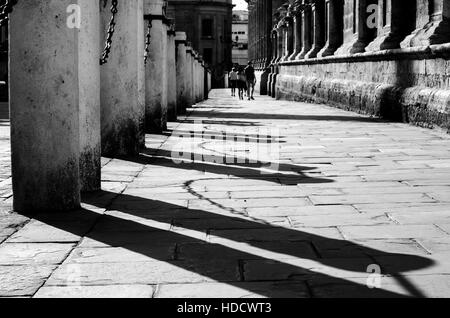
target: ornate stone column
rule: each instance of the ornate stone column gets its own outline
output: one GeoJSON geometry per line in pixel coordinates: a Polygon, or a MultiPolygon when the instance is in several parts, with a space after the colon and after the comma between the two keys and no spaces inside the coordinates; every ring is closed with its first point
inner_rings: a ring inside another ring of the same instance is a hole
{"type": "Polygon", "coordinates": [[[415,20],[414,9],[414,5],[411,5],[411,0],[378,0],[378,15],[379,13],[378,22],[377,35],[376,39],[367,46],[366,51],[371,52],[375,51],[400,48],[400,42],[404,40],[405,37],[415,28],[409,24],[415,20]]]}
{"type": "Polygon", "coordinates": [[[165,1],[161,0],[145,0],[144,5],[145,16],[147,21],[147,26],[151,22],[149,55],[145,69],[146,71],[146,131],[150,133],[160,133],[166,128],[167,122],[167,32],[166,19],[164,10],[165,6],[165,1]]]}
{"type": "Polygon", "coordinates": [[[186,93],[187,81],[188,81],[187,77],[188,71],[187,66],[186,45],[186,41],[187,37],[185,32],[177,32],[175,37],[176,55],[176,77],[177,107],[177,111],[178,115],[186,113],[186,109],[190,106],[189,103],[188,97],[186,93]]]}
{"type": "Polygon", "coordinates": [[[325,31],[324,28],[324,0],[313,0],[311,4],[312,15],[313,37],[313,44],[311,50],[305,55],[305,59],[315,58],[319,52],[323,47],[325,43],[324,38],[325,31]]]}
{"type": "Polygon", "coordinates": [[[318,57],[324,57],[328,56],[333,55],[336,50],[342,45],[343,39],[343,0],[325,0],[325,17],[326,21],[325,36],[326,42],[324,48],[318,53],[318,57]]]}
{"type": "Polygon", "coordinates": [[[427,46],[435,44],[438,44],[450,42],[450,2],[446,0],[431,0],[427,1],[423,0],[416,0],[416,20],[415,31],[404,40],[401,44],[402,47],[427,46]]]}
{"type": "Polygon", "coordinates": [[[344,0],[344,7],[343,11],[344,23],[343,30],[344,28],[343,44],[336,50],[335,55],[346,55],[364,52],[367,45],[374,39],[376,32],[376,26],[375,28],[367,23],[374,23],[375,22],[369,19],[369,14],[375,14],[369,10],[377,7],[376,2],[379,0],[344,0]]]}

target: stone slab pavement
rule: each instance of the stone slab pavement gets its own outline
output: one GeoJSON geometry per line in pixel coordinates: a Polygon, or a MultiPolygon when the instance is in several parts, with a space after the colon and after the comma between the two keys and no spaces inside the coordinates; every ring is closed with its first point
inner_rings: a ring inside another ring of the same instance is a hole
{"type": "Polygon", "coordinates": [[[10,212],[12,199],[10,168],[9,123],[5,119],[0,122],[0,296],[5,297],[441,297],[450,296],[450,136],[438,131],[378,120],[326,106],[274,100],[267,97],[258,97],[252,102],[231,98],[227,90],[211,91],[210,99],[195,106],[163,135],[146,135],[146,150],[137,158],[103,159],[103,191],[83,196],[83,209],[69,213],[41,214],[32,217],[10,212]]]}

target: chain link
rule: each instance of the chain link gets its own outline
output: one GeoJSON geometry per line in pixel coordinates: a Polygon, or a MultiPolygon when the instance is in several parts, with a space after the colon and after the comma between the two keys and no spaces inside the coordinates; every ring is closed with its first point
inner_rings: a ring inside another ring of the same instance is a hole
{"type": "Polygon", "coordinates": [[[145,46],[144,63],[146,66],[150,52],[151,36],[152,20],[150,19],[149,18],[148,23],[147,32],[145,46]]]}
{"type": "Polygon", "coordinates": [[[0,11],[0,26],[6,25],[9,20],[9,14],[12,13],[13,9],[13,8],[18,2],[18,0],[6,0],[2,6],[1,4],[0,11]]]}
{"type": "MultiPolygon", "coordinates": [[[[111,9],[111,17],[108,28],[106,41],[105,42],[105,46],[102,54],[100,60],[100,65],[106,64],[110,53],[111,51],[113,34],[114,34],[116,23],[115,19],[118,11],[118,0],[112,0],[111,9]]],[[[107,4],[107,0],[104,0],[104,6],[108,5],[107,4]]]]}

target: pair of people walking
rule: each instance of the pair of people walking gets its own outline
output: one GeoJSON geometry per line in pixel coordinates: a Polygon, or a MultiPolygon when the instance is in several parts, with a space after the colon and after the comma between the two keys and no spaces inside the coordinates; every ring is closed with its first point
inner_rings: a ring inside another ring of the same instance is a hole
{"type": "Polygon", "coordinates": [[[255,71],[251,62],[250,61],[245,69],[240,69],[234,68],[230,73],[231,92],[233,97],[236,96],[236,90],[238,91],[238,95],[241,100],[245,99],[244,98],[244,93],[245,91],[247,96],[248,100],[254,100],[254,89],[256,84],[256,80],[255,71]]]}

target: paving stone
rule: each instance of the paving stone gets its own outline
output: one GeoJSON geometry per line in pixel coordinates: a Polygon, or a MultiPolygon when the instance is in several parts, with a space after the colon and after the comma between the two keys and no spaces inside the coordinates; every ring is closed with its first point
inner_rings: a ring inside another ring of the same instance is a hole
{"type": "Polygon", "coordinates": [[[394,203],[398,203],[425,202],[436,202],[436,200],[429,197],[423,194],[381,194],[379,195],[358,195],[326,196],[309,196],[310,200],[316,205],[356,204],[373,203],[378,203],[382,199],[384,203],[390,202],[394,203]]]}
{"type": "Polygon", "coordinates": [[[155,291],[156,287],[152,285],[139,285],[135,284],[133,285],[116,285],[94,286],[44,286],[37,291],[33,298],[152,298],[155,291]]]}
{"type": "Polygon", "coordinates": [[[346,215],[330,215],[323,216],[325,215],[309,216],[289,216],[290,221],[293,227],[297,228],[306,227],[328,227],[339,226],[362,225],[382,225],[393,224],[393,221],[389,219],[386,215],[381,215],[377,214],[373,215],[366,214],[346,215]]]}
{"type": "Polygon", "coordinates": [[[380,225],[378,226],[342,226],[340,229],[344,236],[348,239],[389,239],[406,238],[441,237],[445,237],[448,235],[433,225],[380,225]]]}
{"type": "Polygon", "coordinates": [[[227,298],[309,298],[308,288],[304,282],[245,282],[223,283],[199,283],[186,285],[180,284],[167,284],[159,285],[156,298],[223,298],[225,294],[227,298]]]}
{"type": "Polygon", "coordinates": [[[60,264],[68,255],[73,248],[75,244],[53,243],[7,243],[0,245],[0,265],[8,265],[31,264],[29,265],[45,264],[49,265],[54,264],[60,264]]]}
{"type": "Polygon", "coordinates": [[[48,286],[69,286],[86,285],[91,286],[99,285],[136,284],[185,283],[205,282],[210,281],[238,281],[239,277],[238,264],[230,261],[212,260],[210,262],[198,263],[193,264],[185,261],[173,261],[171,262],[154,260],[149,262],[127,263],[83,263],[65,264],[59,267],[50,277],[45,284],[48,286]]]}
{"type": "Polygon", "coordinates": [[[56,266],[52,265],[25,265],[13,266],[7,265],[9,266],[0,266],[0,297],[23,296],[32,296],[41,286],[50,275],[56,266]]]}
{"type": "Polygon", "coordinates": [[[271,216],[314,216],[318,215],[320,216],[336,214],[337,215],[356,215],[360,213],[353,207],[349,205],[331,205],[329,206],[315,206],[293,207],[281,207],[259,208],[247,208],[246,211],[248,215],[256,217],[271,216]]]}

